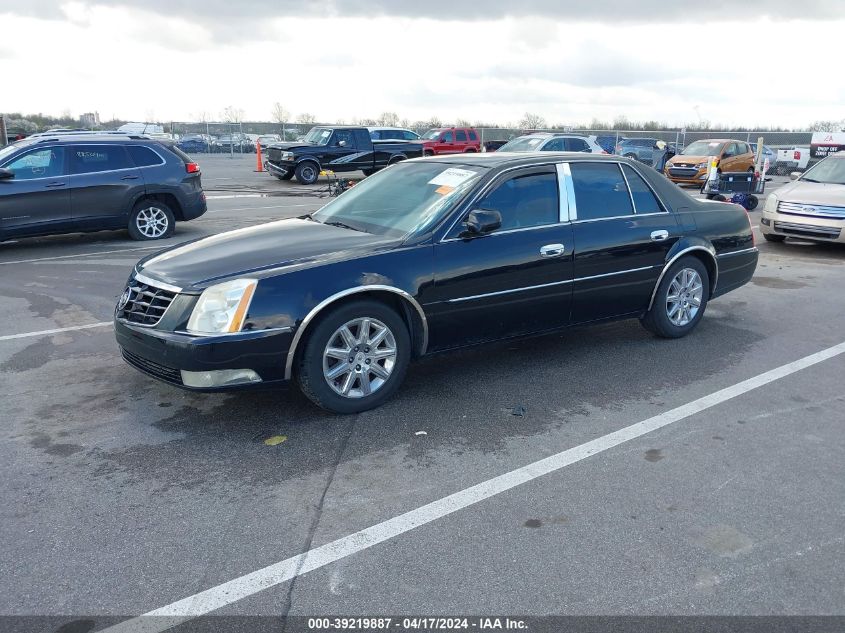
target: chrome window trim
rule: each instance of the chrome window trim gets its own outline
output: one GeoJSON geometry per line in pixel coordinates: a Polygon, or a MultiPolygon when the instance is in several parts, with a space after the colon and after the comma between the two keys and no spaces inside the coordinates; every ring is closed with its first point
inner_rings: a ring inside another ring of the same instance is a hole
{"type": "Polygon", "coordinates": [[[447,303],[453,303],[488,297],[508,294],[541,288],[574,283],[601,278],[649,270],[658,266],[647,266],[633,269],[629,269],[596,275],[577,278],[517,288],[480,294],[449,299],[446,300],[447,303]]]}
{"type": "Polygon", "coordinates": [[[183,289],[174,285],[159,281],[149,277],[139,272],[135,272],[134,279],[142,283],[177,294],[182,293],[183,289]]]}
{"type": "Polygon", "coordinates": [[[587,223],[621,219],[629,219],[633,221],[639,218],[660,215],[666,215],[668,212],[652,212],[654,213],[632,214],[599,218],[577,220],[572,223],[574,224],[587,223]]]}
{"type": "MultiPolygon", "coordinates": [[[[514,233],[543,229],[560,226],[560,222],[551,223],[527,227],[522,227],[500,231],[495,231],[479,237],[490,238],[501,235],[506,235],[514,233]]],[[[442,240],[440,243],[445,243],[465,240],[465,238],[459,237],[455,237],[442,240]]],[[[470,238],[474,240],[479,238],[470,238]]]]}
{"type": "Polygon", "coordinates": [[[571,171],[570,162],[568,161],[562,163],[561,170],[564,176],[564,182],[566,190],[568,202],[568,221],[573,222],[577,220],[577,204],[574,191],[574,185],[571,171]]]}
{"type": "Polygon", "coordinates": [[[565,179],[566,179],[562,162],[555,165],[557,175],[559,202],[559,222],[569,222],[569,197],[565,179]]]}
{"type": "Polygon", "coordinates": [[[631,202],[633,214],[637,216],[637,211],[630,184],[625,173],[621,163],[616,162],[617,166],[621,174],[626,185],[627,190],[629,194],[629,198],[631,202]]]}
{"type": "Polygon", "coordinates": [[[368,285],[347,289],[334,294],[320,302],[309,312],[298,326],[287,353],[284,378],[289,381],[292,376],[292,367],[298,345],[307,327],[322,310],[338,300],[354,294],[371,291],[387,291],[398,295],[409,302],[416,310],[422,322],[423,329],[422,336],[421,355],[427,351],[429,331],[427,318],[422,308],[415,298],[405,291],[392,286],[382,285],[368,285]]]}
{"type": "Polygon", "coordinates": [[[714,291],[717,286],[719,269],[717,257],[714,255],[714,251],[703,246],[698,245],[685,248],[672,257],[664,266],[654,286],[648,306],[647,311],[652,308],[656,295],[657,290],[664,276],[671,266],[676,261],[682,256],[694,250],[700,250],[709,254],[713,261],[716,269],[716,274],[711,282],[710,295],[714,291]]]}
{"type": "Polygon", "coordinates": [[[747,253],[754,252],[758,252],[757,246],[749,248],[733,251],[725,253],[720,253],[715,256],[718,258],[725,257],[747,253]]]}

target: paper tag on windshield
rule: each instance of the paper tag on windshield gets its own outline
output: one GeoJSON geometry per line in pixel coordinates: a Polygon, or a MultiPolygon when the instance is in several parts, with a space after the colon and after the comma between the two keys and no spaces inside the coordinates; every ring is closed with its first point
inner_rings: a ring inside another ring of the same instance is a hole
{"type": "Polygon", "coordinates": [[[429,181],[428,184],[451,187],[453,188],[458,186],[462,183],[476,175],[477,172],[456,168],[448,168],[429,181]]]}

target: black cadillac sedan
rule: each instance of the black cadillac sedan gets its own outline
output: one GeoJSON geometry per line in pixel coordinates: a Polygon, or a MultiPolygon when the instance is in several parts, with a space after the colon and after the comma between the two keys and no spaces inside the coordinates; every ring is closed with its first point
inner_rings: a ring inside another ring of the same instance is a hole
{"type": "Polygon", "coordinates": [[[177,386],[197,390],[221,390],[294,380],[317,405],[338,413],[360,412],[380,405],[398,390],[412,358],[488,341],[532,335],[613,319],[638,318],[651,333],[675,339],[690,333],[702,319],[708,301],[747,283],[755,271],[758,255],[747,213],[737,205],[695,200],[657,173],[623,157],[545,152],[541,155],[496,153],[437,157],[404,161],[370,177],[313,214],[219,234],[172,248],[139,261],[115,310],[116,339],[127,362],[143,372],[177,386]]]}

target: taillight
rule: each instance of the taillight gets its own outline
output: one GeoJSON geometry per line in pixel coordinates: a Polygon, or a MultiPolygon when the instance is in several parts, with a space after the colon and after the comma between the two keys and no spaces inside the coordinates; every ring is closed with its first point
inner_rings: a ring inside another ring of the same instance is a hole
{"type": "Polygon", "coordinates": [[[609,152],[603,149],[602,152],[602,154],[608,155],[609,153],[609,152]]]}
{"type": "Polygon", "coordinates": [[[185,165],[187,173],[200,173],[200,168],[198,164],[193,162],[191,163],[186,163],[186,165],[185,165]]]}
{"type": "Polygon", "coordinates": [[[798,161],[799,160],[801,159],[801,152],[797,150],[795,150],[794,153],[794,160],[798,161]]]}

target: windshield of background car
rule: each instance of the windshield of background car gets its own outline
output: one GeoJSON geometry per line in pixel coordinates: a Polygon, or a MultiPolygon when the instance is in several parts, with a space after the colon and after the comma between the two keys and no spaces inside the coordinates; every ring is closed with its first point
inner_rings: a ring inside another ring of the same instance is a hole
{"type": "Polygon", "coordinates": [[[547,137],[523,137],[514,139],[504,144],[498,151],[506,152],[510,151],[519,152],[525,152],[538,150],[543,142],[547,140],[547,137]]]}
{"type": "Polygon", "coordinates": [[[12,144],[2,148],[0,148],[0,163],[7,157],[25,145],[12,144]]]}
{"type": "Polygon", "coordinates": [[[720,142],[704,141],[695,141],[685,148],[681,153],[682,155],[695,156],[717,156],[721,154],[721,149],[724,144],[720,142]]]}
{"type": "Polygon", "coordinates": [[[473,165],[447,164],[427,161],[423,162],[404,162],[390,167],[364,180],[312,215],[312,219],[329,224],[337,221],[354,229],[374,234],[398,238],[413,233],[423,232],[437,224],[478,181],[487,168],[473,165]]]}
{"type": "Polygon", "coordinates": [[[303,138],[304,142],[320,145],[327,145],[331,136],[332,130],[328,128],[314,128],[303,138]]]}
{"type": "Polygon", "coordinates": [[[821,161],[804,173],[800,180],[808,182],[816,182],[828,184],[845,184],[845,159],[836,157],[838,158],[827,158],[821,161]]]}
{"type": "Polygon", "coordinates": [[[440,134],[440,130],[432,129],[425,133],[421,138],[427,140],[435,140],[439,138],[440,134]]]}

